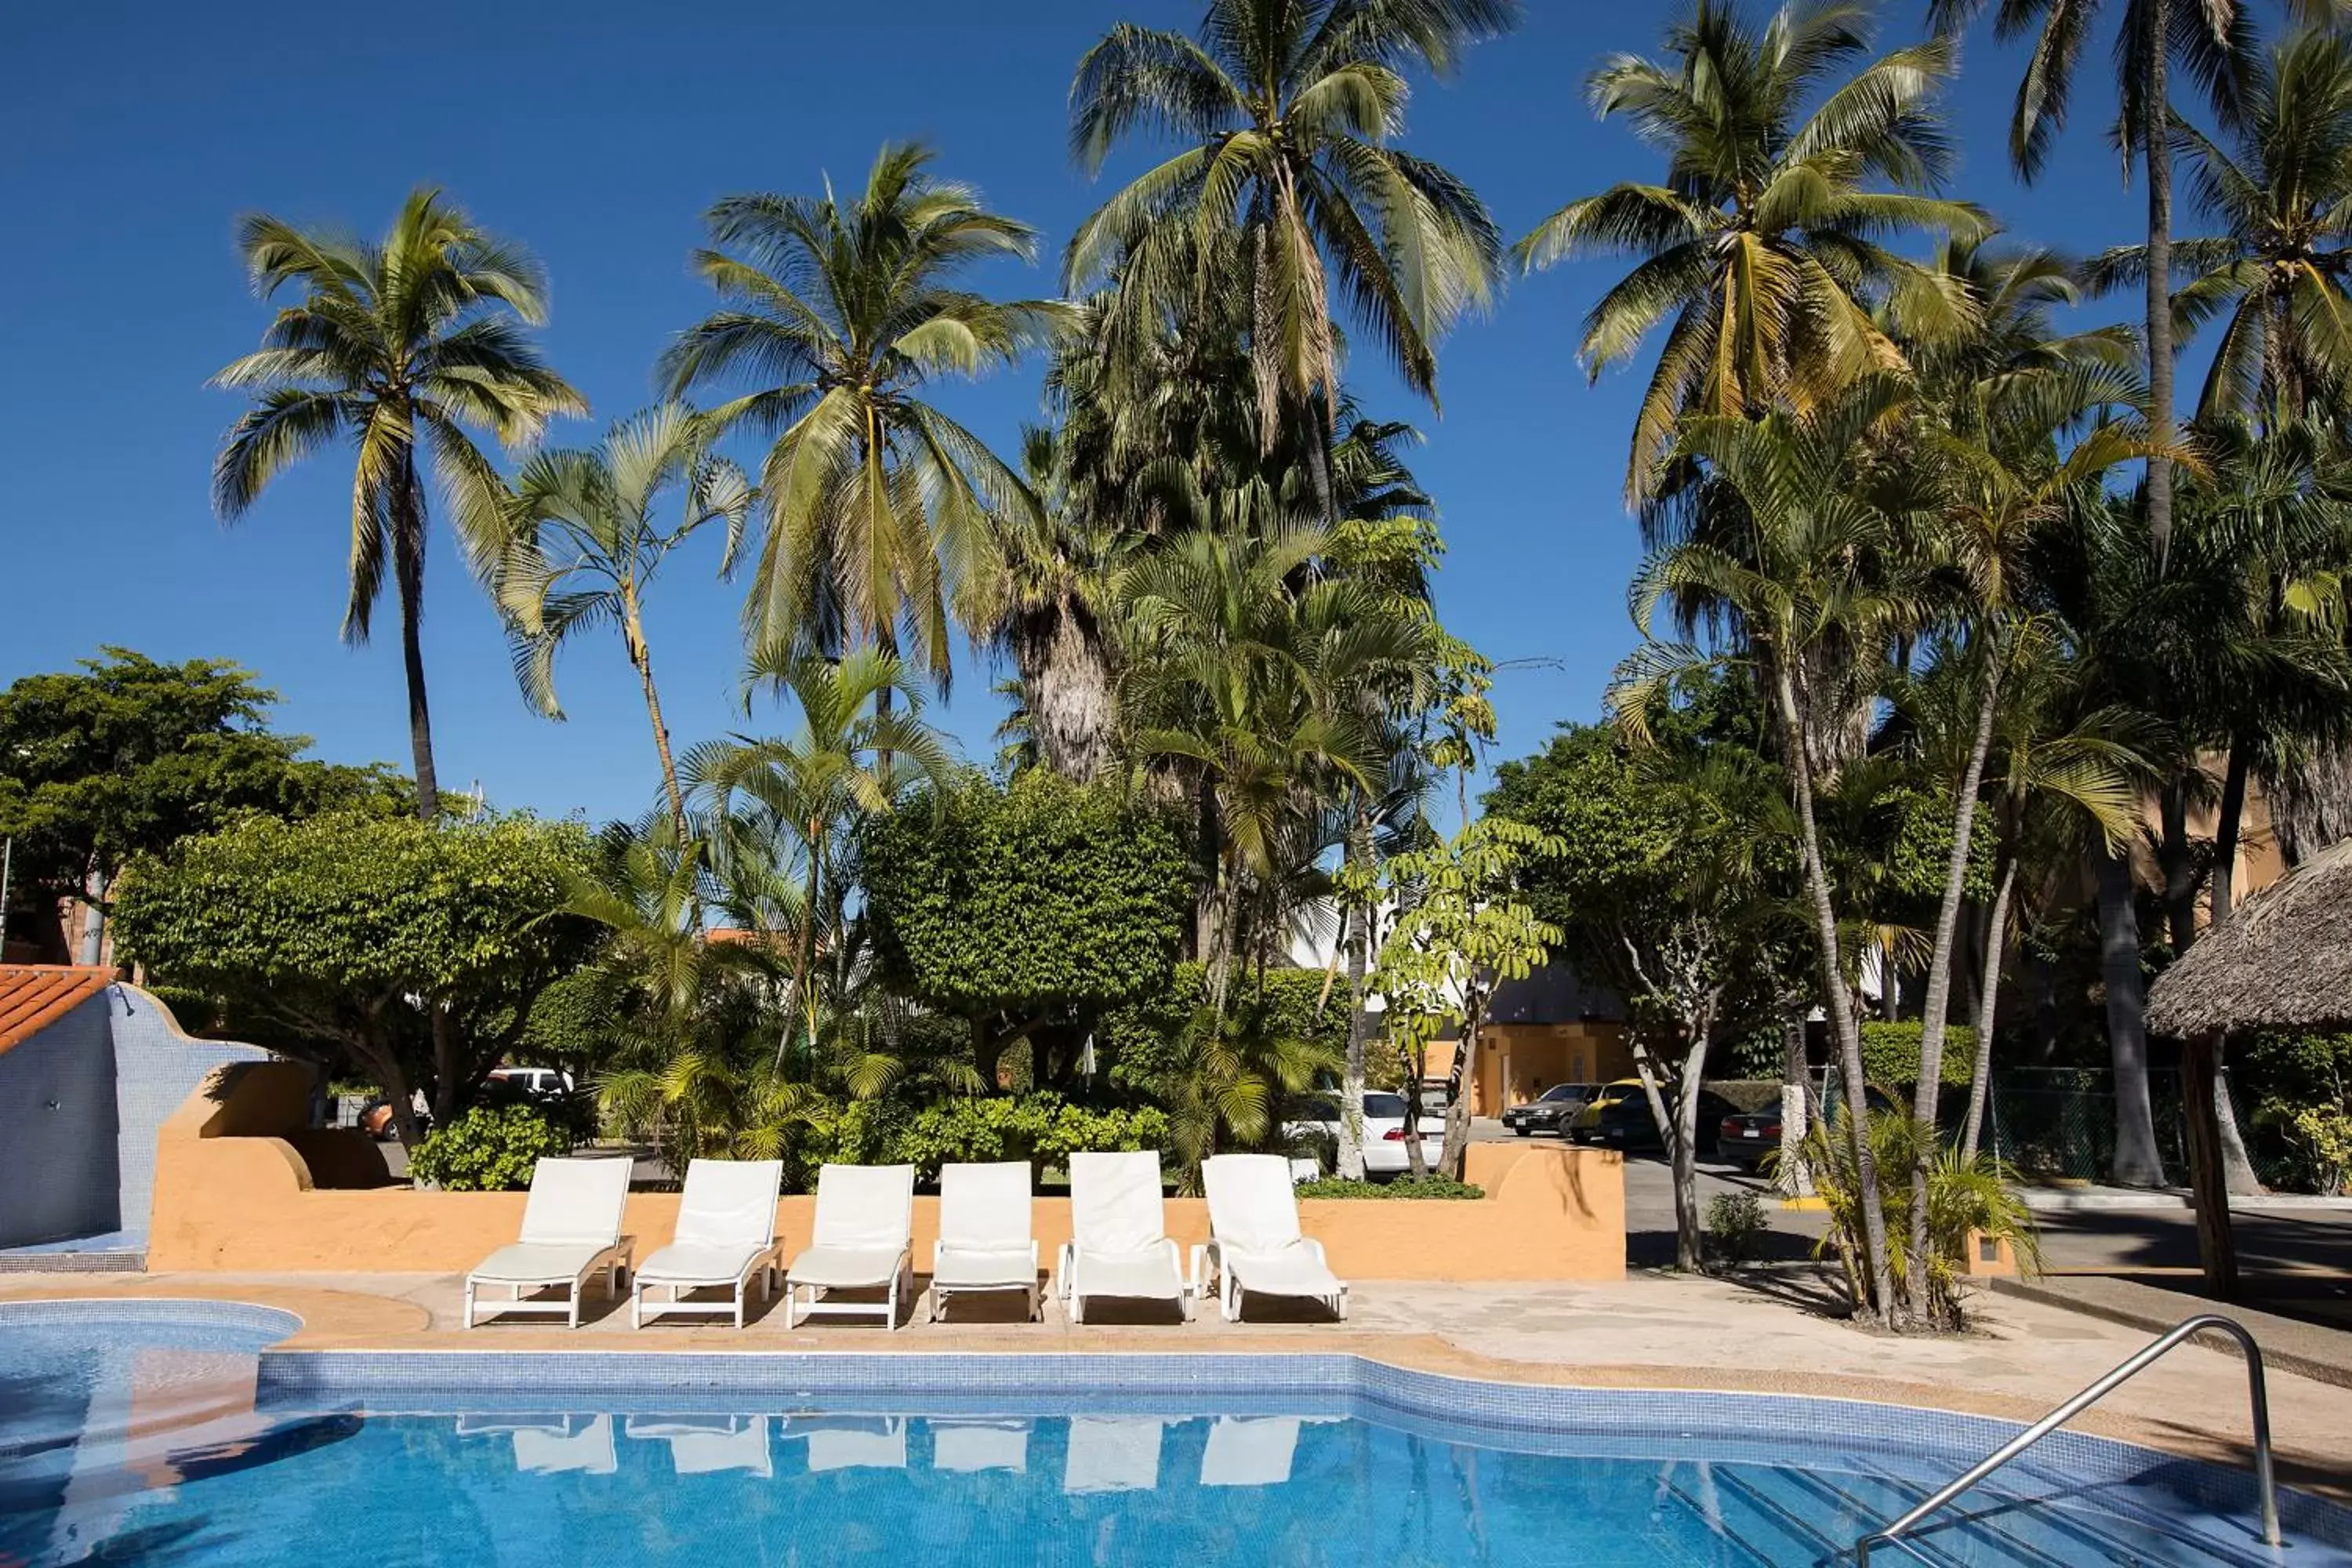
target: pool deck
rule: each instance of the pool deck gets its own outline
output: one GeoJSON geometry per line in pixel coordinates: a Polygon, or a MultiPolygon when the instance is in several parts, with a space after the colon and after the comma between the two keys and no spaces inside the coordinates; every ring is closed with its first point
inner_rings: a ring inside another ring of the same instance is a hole
{"type": "MultiPolygon", "coordinates": [[[[280,1307],[304,1319],[283,1350],[479,1350],[496,1348],[613,1352],[1345,1352],[1433,1373],[1502,1383],[1824,1395],[2031,1420],[2146,1342],[2147,1333],[2042,1301],[1988,1292],[1973,1299],[1974,1329],[1958,1337],[1886,1337],[1836,1320],[1820,1279],[1808,1269],[1764,1270],[1739,1282],[1640,1273],[1621,1283],[1539,1285],[1358,1281],[1346,1324],[1303,1313],[1234,1325],[1219,1321],[1213,1301],[1188,1326],[1163,1313],[1070,1325],[1049,1298],[1043,1323],[1022,1322],[1017,1299],[1001,1314],[983,1300],[960,1300],[949,1323],[915,1322],[895,1333],[874,1322],[823,1319],[786,1331],[780,1304],[757,1304],[746,1329],[689,1319],[666,1320],[632,1332],[626,1311],[592,1290],[583,1327],[576,1333],[530,1317],[462,1330],[459,1279],[447,1275],[11,1275],[0,1279],[0,1300],[70,1297],[219,1298],[280,1307]]],[[[2242,1362],[2193,1343],[2180,1348],[2076,1423],[2081,1429],[2214,1462],[2244,1466],[2252,1450],[2242,1362]]],[[[2352,1504],[2352,1396],[2342,1387],[2273,1368],[2269,1391],[2282,1480],[2352,1504]]]]}

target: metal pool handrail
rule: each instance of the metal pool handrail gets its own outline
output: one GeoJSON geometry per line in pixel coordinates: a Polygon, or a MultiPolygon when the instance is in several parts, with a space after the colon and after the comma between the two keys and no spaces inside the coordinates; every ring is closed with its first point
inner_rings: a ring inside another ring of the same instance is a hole
{"type": "Polygon", "coordinates": [[[2263,1361],[2254,1338],[2242,1324],[2230,1317],[2208,1313],[2188,1318],[2155,1339],[1966,1472],[1894,1521],[1859,1540],[1854,1548],[1858,1568],[1867,1568],[1874,1545],[1896,1544],[1924,1519],[1946,1508],[1959,1496],[2193,1335],[2210,1329],[2228,1334],[2241,1344],[2247,1366],[2256,1479],[2264,1544],[2282,1545],[2275,1486],[2263,1361]]]}

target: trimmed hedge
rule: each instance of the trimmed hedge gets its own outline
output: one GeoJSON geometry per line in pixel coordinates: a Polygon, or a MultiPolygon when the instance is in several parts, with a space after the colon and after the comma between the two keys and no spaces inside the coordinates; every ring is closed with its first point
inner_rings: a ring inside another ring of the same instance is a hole
{"type": "Polygon", "coordinates": [[[1301,1198],[1320,1198],[1384,1200],[1423,1199],[1448,1200],[1475,1200],[1486,1196],[1483,1187],[1438,1175],[1413,1178],[1408,1175],[1385,1183],[1328,1178],[1299,1184],[1296,1191],[1301,1198]]]}
{"type": "MultiPolygon", "coordinates": [[[[1916,1021],[1865,1021],[1861,1026],[1861,1041],[1866,1079],[1883,1089],[1915,1088],[1918,1079],[1923,1026],[1916,1021]]],[[[1965,1087],[1971,1081],[1976,1047],[1974,1029],[1964,1025],[1948,1025],[1945,1033],[1940,1080],[1946,1087],[1965,1087]]]]}

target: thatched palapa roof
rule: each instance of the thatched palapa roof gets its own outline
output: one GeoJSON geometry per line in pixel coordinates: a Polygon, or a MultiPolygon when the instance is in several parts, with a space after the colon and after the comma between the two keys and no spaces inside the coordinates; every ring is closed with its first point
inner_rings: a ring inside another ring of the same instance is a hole
{"type": "Polygon", "coordinates": [[[2279,882],[2247,900],[2221,928],[2205,931],[2185,955],[2158,978],[2149,994],[2146,1018],[2151,1030],[2178,1038],[2261,1029],[2352,1029],[2352,839],[2347,839],[2304,863],[2279,882]]]}

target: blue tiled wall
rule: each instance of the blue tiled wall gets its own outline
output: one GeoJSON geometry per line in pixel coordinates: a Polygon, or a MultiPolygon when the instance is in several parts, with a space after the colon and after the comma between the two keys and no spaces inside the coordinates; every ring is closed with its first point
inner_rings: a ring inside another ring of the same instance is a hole
{"type": "Polygon", "coordinates": [[[257,1047],[198,1039],[180,1033],[158,1001],[135,986],[116,984],[104,994],[111,1022],[120,1154],[120,1227],[128,1245],[142,1247],[151,1220],[157,1133],[163,1121],[180,1107],[213,1068],[231,1062],[268,1060],[270,1054],[257,1047]]]}
{"type": "Polygon", "coordinates": [[[0,1182],[0,1248],[110,1232],[118,1226],[118,1112],[113,1058],[108,1040],[108,1001],[100,993],[0,1056],[0,1152],[5,1152],[5,1175],[0,1182]]]}

